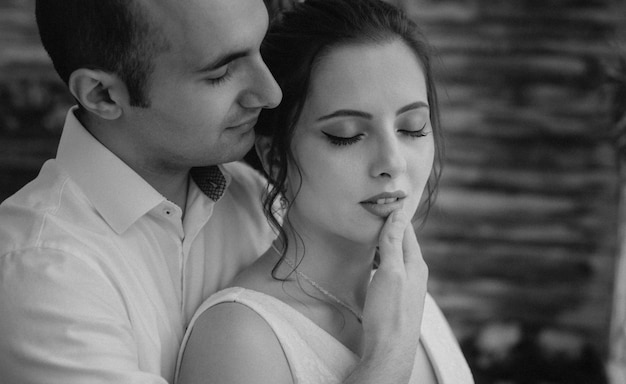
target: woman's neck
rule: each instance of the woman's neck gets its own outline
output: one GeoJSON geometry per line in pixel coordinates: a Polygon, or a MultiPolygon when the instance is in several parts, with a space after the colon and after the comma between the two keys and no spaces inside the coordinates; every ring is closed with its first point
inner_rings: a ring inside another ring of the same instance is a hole
{"type": "MultiPolygon", "coordinates": [[[[352,307],[362,309],[365,299],[367,288],[371,275],[375,252],[374,246],[355,243],[339,237],[319,236],[306,232],[298,231],[299,236],[295,237],[288,223],[285,227],[286,233],[290,235],[286,256],[291,263],[297,266],[297,270],[334,295],[338,297],[352,307]]],[[[291,272],[291,268],[287,265],[281,270],[285,273],[291,272]]],[[[283,250],[283,245],[278,240],[276,245],[279,251],[283,250]]]]}

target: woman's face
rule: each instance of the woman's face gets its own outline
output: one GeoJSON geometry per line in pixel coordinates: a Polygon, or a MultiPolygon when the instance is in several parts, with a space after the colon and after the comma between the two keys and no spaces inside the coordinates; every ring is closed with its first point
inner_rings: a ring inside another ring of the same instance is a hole
{"type": "Polygon", "coordinates": [[[293,166],[289,166],[287,195],[293,203],[288,215],[298,233],[307,237],[336,238],[364,244],[375,245],[385,219],[394,209],[402,209],[410,218],[414,215],[432,168],[435,150],[424,75],[419,61],[409,48],[399,41],[380,44],[343,45],[333,49],[321,58],[312,73],[310,92],[294,132],[292,150],[301,174],[293,166]],[[294,201],[293,196],[301,181],[301,186],[294,201]]]}

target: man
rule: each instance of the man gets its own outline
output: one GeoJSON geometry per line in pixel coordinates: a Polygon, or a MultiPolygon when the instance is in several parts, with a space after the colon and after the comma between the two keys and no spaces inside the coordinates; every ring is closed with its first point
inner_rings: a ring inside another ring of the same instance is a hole
{"type": "Polygon", "coordinates": [[[4,203],[0,212],[0,283],[0,381],[4,383],[89,383],[162,382],[170,379],[184,326],[201,300],[227,282],[271,241],[272,235],[257,203],[263,180],[254,173],[238,164],[195,169],[201,179],[216,184],[205,193],[188,176],[191,167],[221,164],[240,159],[254,143],[253,126],[261,108],[277,106],[282,94],[257,51],[267,28],[266,9],[260,0],[157,0],[153,1],[43,0],[37,2],[37,18],[42,40],[55,66],[80,106],[69,112],[56,159],[45,164],[38,179],[4,203]]]}
{"type": "MultiPolygon", "coordinates": [[[[187,323],[199,304],[212,293],[226,285],[238,272],[269,246],[273,236],[260,208],[263,180],[251,169],[233,161],[241,159],[254,143],[253,127],[261,109],[277,106],[282,94],[258,52],[269,21],[262,0],[37,0],[36,14],[42,42],[78,105],[68,112],[56,159],[47,162],[36,179],[0,206],[0,383],[164,383],[172,381],[178,348],[187,323]]],[[[372,372],[384,375],[389,371],[409,372],[396,362],[385,364],[385,356],[391,347],[403,349],[399,329],[390,329],[378,315],[371,317],[371,327],[387,331],[371,341],[379,352],[368,357],[353,380],[365,377],[378,380],[372,372]]],[[[399,291],[380,286],[380,301],[386,308],[399,291]]],[[[410,292],[411,284],[403,284],[404,293],[410,292]]]]}

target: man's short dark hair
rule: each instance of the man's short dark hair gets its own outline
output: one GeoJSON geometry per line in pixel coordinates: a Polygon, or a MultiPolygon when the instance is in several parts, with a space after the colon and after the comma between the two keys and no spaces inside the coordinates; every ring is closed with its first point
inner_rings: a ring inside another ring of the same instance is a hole
{"type": "Polygon", "coordinates": [[[135,0],[36,0],[36,18],[42,43],[62,80],[67,84],[71,73],[80,68],[96,69],[115,74],[127,85],[131,105],[143,107],[149,106],[147,95],[148,81],[153,69],[153,60],[157,53],[168,49],[168,43],[162,31],[150,21],[147,10],[135,0]]]}

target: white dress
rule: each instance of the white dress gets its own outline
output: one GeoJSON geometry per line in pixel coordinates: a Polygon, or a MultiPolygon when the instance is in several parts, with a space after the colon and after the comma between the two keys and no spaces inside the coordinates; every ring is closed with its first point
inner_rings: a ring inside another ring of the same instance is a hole
{"type": "MultiPolygon", "coordinates": [[[[198,309],[191,321],[183,339],[176,368],[176,383],[183,353],[190,334],[198,317],[209,308],[220,303],[233,302],[245,305],[260,315],[272,329],[279,341],[287,358],[295,384],[321,384],[340,383],[352,372],[360,358],[340,342],[305,316],[287,304],[271,296],[260,292],[239,287],[234,287],[217,292],[206,300],[198,309]]],[[[426,295],[421,334],[421,340],[437,378],[439,384],[474,384],[473,378],[466,361],[446,320],[431,296],[426,295]]],[[[413,376],[409,382],[418,384],[413,376]]]]}

